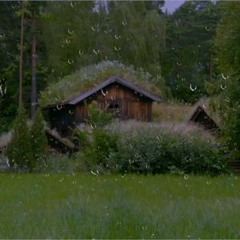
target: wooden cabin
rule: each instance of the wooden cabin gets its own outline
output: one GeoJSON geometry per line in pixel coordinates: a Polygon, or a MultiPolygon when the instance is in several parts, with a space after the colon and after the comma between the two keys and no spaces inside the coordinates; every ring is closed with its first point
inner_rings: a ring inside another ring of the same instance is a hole
{"type": "Polygon", "coordinates": [[[114,76],[87,90],[88,91],[81,92],[76,96],[57,105],[48,108],[48,113],[50,125],[51,128],[55,128],[60,134],[60,135],[65,137],[70,135],[71,130],[77,125],[85,122],[88,117],[88,106],[92,101],[96,101],[100,109],[104,109],[113,114],[114,117],[120,120],[124,120],[133,119],[141,121],[151,121],[152,117],[152,104],[154,101],[159,102],[161,98],[120,77],[114,76]]]}
{"type": "Polygon", "coordinates": [[[214,133],[218,132],[220,130],[219,121],[219,120],[216,114],[212,111],[211,110],[209,104],[209,100],[206,98],[202,98],[197,102],[193,108],[193,110],[190,115],[188,119],[189,122],[192,122],[197,124],[203,127],[204,129],[212,131],[214,133]]]}

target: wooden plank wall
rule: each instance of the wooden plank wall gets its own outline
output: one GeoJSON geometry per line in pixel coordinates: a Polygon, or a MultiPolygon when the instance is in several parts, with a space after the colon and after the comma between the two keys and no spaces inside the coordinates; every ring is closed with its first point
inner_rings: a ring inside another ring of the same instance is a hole
{"type": "Polygon", "coordinates": [[[125,87],[115,84],[113,84],[100,91],[93,96],[84,103],[84,102],[79,103],[75,108],[75,122],[84,122],[88,116],[87,109],[87,105],[91,103],[94,100],[98,102],[98,107],[102,109],[106,109],[112,101],[119,105],[119,111],[118,115],[121,120],[134,119],[144,121],[151,121],[152,107],[152,101],[141,96],[135,92],[125,87]]]}

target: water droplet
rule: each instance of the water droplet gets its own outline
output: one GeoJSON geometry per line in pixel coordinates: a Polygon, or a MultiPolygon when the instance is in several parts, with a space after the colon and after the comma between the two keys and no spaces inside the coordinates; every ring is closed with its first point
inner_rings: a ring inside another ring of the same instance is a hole
{"type": "Polygon", "coordinates": [[[190,90],[193,91],[197,90],[197,86],[193,87],[191,83],[190,86],[190,90]]]}
{"type": "Polygon", "coordinates": [[[184,175],[184,179],[187,180],[189,179],[189,176],[188,175],[184,175]]]}
{"type": "Polygon", "coordinates": [[[66,44],[69,44],[71,41],[69,39],[65,39],[66,44]]]}
{"type": "Polygon", "coordinates": [[[68,29],[68,33],[71,35],[75,32],[68,29]]]}
{"type": "Polygon", "coordinates": [[[202,105],[205,110],[207,107],[204,103],[203,103],[202,105]]]}
{"type": "Polygon", "coordinates": [[[123,20],[122,23],[123,26],[126,26],[127,25],[127,21],[123,20]]]}
{"type": "Polygon", "coordinates": [[[56,106],[57,110],[61,110],[62,109],[62,105],[58,105],[56,106]]]}
{"type": "Polygon", "coordinates": [[[224,74],[221,75],[224,80],[228,79],[229,77],[228,76],[224,76],[224,74]]]}
{"type": "Polygon", "coordinates": [[[104,97],[105,97],[107,93],[104,93],[103,89],[101,89],[101,92],[104,97]]]}
{"type": "Polygon", "coordinates": [[[209,31],[211,29],[207,26],[205,26],[206,31],[209,31]]]}
{"type": "Polygon", "coordinates": [[[121,47],[114,46],[114,50],[116,51],[120,51],[121,49],[121,47]]]}
{"type": "Polygon", "coordinates": [[[117,39],[117,40],[121,38],[121,36],[116,34],[115,35],[115,39],[117,39]]]}
{"type": "Polygon", "coordinates": [[[83,51],[79,50],[78,52],[80,56],[83,55],[83,51]]]}
{"type": "Polygon", "coordinates": [[[91,30],[95,32],[97,30],[92,26],[91,25],[91,30]]]}
{"type": "Polygon", "coordinates": [[[220,86],[222,90],[225,90],[226,89],[226,85],[222,85],[222,83],[220,86]]]}
{"type": "Polygon", "coordinates": [[[98,54],[101,52],[98,50],[93,49],[93,53],[97,55],[98,54]]]}
{"type": "Polygon", "coordinates": [[[229,103],[230,101],[231,100],[227,97],[226,99],[225,97],[225,101],[229,103]]]}
{"type": "Polygon", "coordinates": [[[91,170],[92,171],[90,171],[92,175],[98,176],[98,173],[96,173],[91,170]]]}
{"type": "Polygon", "coordinates": [[[69,59],[68,58],[68,62],[67,60],[68,64],[70,64],[70,65],[74,63],[74,61],[69,59]]]}

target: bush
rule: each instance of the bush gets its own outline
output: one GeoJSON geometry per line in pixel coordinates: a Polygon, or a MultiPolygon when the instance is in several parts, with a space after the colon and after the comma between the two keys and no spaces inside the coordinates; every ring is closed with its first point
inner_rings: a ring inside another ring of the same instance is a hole
{"type": "MultiPolygon", "coordinates": [[[[218,144],[212,140],[201,139],[198,137],[192,137],[180,133],[166,132],[161,129],[146,124],[144,128],[142,125],[139,129],[137,126],[126,129],[119,127],[119,125],[115,128],[109,128],[110,133],[115,134],[118,132],[116,147],[111,149],[112,151],[106,151],[104,155],[108,157],[103,160],[108,164],[109,169],[113,172],[128,173],[153,174],[169,173],[196,174],[210,174],[212,175],[226,172],[226,162],[218,144]]],[[[124,125],[127,128],[127,124],[124,125]]]]}
{"type": "Polygon", "coordinates": [[[12,167],[16,166],[22,169],[28,169],[32,170],[33,168],[32,160],[33,158],[32,141],[28,125],[27,124],[27,116],[24,108],[19,108],[17,116],[14,122],[12,138],[11,141],[8,146],[6,152],[6,154],[8,158],[10,166],[12,167]]]}
{"type": "Polygon", "coordinates": [[[45,131],[44,120],[42,113],[40,109],[38,109],[35,114],[33,121],[33,123],[31,129],[32,146],[33,156],[33,167],[35,167],[38,161],[45,160],[47,155],[48,145],[47,139],[45,131]]]}

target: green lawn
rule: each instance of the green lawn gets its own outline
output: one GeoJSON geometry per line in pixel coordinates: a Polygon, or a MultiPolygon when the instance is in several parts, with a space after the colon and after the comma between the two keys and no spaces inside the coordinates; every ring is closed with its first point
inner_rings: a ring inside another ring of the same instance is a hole
{"type": "Polygon", "coordinates": [[[1,212],[0,219],[0,238],[112,238],[216,238],[240,238],[240,178],[233,176],[208,177],[194,176],[185,176],[181,177],[164,175],[158,176],[139,176],[135,175],[121,176],[67,175],[41,175],[1,174],[0,179],[0,208],[1,212]]]}

